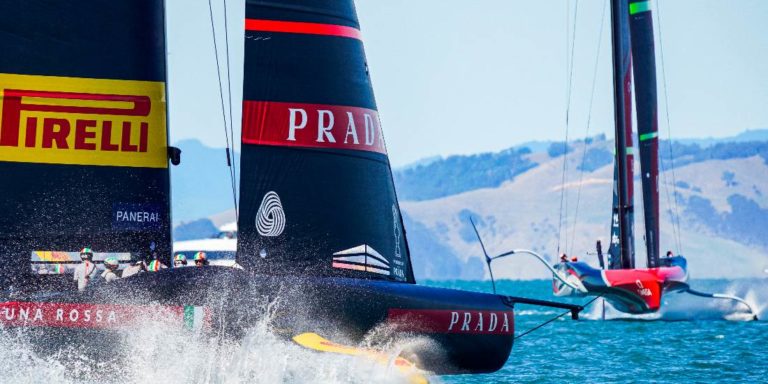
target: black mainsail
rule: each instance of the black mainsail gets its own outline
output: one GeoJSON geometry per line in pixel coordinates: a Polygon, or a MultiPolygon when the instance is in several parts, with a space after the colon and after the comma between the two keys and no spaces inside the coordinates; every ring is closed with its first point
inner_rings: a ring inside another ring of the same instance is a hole
{"type": "Polygon", "coordinates": [[[154,248],[167,259],[171,249],[170,235],[169,178],[167,155],[164,8],[162,0],[92,0],[68,2],[65,7],[50,1],[5,1],[0,4],[0,151],[0,177],[3,181],[0,203],[0,254],[4,263],[2,270],[3,287],[16,286],[31,275],[55,273],[45,267],[47,262],[57,261],[58,272],[68,268],[67,253],[74,253],[86,246],[98,253],[142,253],[154,248]]]}
{"type": "Polygon", "coordinates": [[[273,2],[250,0],[246,2],[243,116],[238,251],[238,264],[261,273],[359,277],[414,283],[403,226],[353,3],[349,1],[282,1],[278,7],[273,2]]]}
{"type": "Polygon", "coordinates": [[[634,267],[633,204],[633,172],[634,162],[632,136],[632,118],[631,114],[632,100],[631,82],[632,70],[631,44],[629,35],[628,2],[621,0],[613,0],[611,5],[614,100],[615,138],[616,157],[614,173],[614,192],[612,222],[611,241],[609,249],[609,269],[626,269],[634,267]]]}
{"type": "Polygon", "coordinates": [[[658,155],[658,130],[657,107],[656,72],[652,15],[649,1],[629,0],[629,18],[635,85],[640,164],[643,196],[643,202],[645,230],[645,243],[647,251],[647,266],[651,268],[659,266],[660,247],[659,242],[659,223],[658,174],[659,170],[658,155]]]}
{"type": "Polygon", "coordinates": [[[581,307],[535,300],[416,286],[406,238],[364,52],[353,0],[278,1],[246,0],[243,120],[237,262],[261,291],[272,292],[288,280],[298,296],[285,299],[292,303],[290,324],[281,326],[300,333],[308,327],[315,332],[326,330],[359,340],[365,333],[382,325],[399,332],[422,335],[439,344],[440,348],[416,348],[413,352],[429,370],[445,373],[494,371],[504,364],[512,346],[514,303],[526,303],[570,309],[575,318],[581,307]]]}

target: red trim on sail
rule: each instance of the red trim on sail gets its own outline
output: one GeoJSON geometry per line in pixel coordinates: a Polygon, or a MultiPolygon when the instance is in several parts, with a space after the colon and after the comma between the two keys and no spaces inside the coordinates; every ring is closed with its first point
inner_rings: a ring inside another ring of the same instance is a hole
{"type": "Polygon", "coordinates": [[[364,108],[345,106],[318,104],[292,103],[264,101],[245,101],[243,105],[242,143],[251,144],[292,147],[358,150],[387,154],[377,111],[364,108]]]}
{"type": "Polygon", "coordinates": [[[245,30],[252,31],[273,32],[332,36],[351,38],[361,40],[361,34],[359,30],[352,27],[338,25],[317,23],[283,21],[256,19],[245,19],[245,30]]]}

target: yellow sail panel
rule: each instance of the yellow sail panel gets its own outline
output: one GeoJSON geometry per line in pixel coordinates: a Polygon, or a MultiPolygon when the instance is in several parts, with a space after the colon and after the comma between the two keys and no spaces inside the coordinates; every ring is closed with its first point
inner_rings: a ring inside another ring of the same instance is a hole
{"type": "Polygon", "coordinates": [[[167,147],[165,87],[164,82],[116,80],[6,74],[0,74],[0,161],[57,164],[167,168],[167,147]]]}

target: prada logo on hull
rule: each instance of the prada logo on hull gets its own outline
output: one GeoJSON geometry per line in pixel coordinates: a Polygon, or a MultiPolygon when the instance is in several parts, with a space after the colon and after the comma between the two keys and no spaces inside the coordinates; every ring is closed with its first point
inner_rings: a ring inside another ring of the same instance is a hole
{"type": "Polygon", "coordinates": [[[514,315],[512,311],[461,310],[415,309],[389,309],[387,318],[387,322],[391,324],[401,331],[429,333],[510,335],[514,334],[514,315]]]}

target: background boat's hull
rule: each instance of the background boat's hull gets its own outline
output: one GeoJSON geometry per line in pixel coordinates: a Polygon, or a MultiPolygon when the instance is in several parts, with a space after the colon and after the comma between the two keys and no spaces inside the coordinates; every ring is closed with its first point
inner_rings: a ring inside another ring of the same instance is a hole
{"type": "Polygon", "coordinates": [[[667,261],[667,266],[657,268],[601,270],[594,268],[583,262],[564,262],[554,266],[557,271],[568,280],[577,280],[584,291],[578,292],[562,285],[558,280],[553,280],[554,294],[560,296],[600,296],[605,298],[617,309],[623,312],[633,314],[641,314],[655,312],[660,308],[663,293],[684,290],[688,289],[685,258],[679,257],[668,259],[661,259],[667,261]]]}

